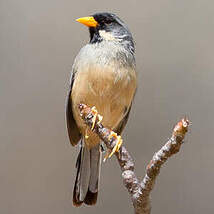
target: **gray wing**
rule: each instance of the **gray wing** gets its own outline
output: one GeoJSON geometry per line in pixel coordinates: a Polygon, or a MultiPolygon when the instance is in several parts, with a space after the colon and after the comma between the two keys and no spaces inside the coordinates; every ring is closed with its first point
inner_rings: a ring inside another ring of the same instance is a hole
{"type": "Polygon", "coordinates": [[[115,129],[114,131],[119,135],[121,135],[121,134],[127,123],[129,116],[130,111],[132,106],[132,102],[127,112],[124,117],[119,124],[115,129]]]}
{"type": "Polygon", "coordinates": [[[66,100],[66,116],[67,128],[69,139],[70,139],[70,143],[74,146],[78,143],[81,138],[81,135],[78,128],[75,120],[73,116],[72,105],[71,93],[74,80],[74,73],[72,73],[71,76],[70,82],[70,86],[68,94],[66,100]]]}

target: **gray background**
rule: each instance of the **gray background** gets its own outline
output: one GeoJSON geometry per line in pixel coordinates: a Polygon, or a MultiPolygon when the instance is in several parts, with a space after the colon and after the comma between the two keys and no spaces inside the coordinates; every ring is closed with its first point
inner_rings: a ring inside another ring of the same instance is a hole
{"type": "Polygon", "coordinates": [[[135,38],[137,50],[136,56],[139,75],[139,85],[131,115],[124,137],[125,144],[136,160],[136,172],[141,178],[144,174],[146,165],[152,156],[170,136],[173,126],[182,116],[186,115],[191,119],[193,124],[180,153],[172,158],[163,168],[157,182],[152,195],[153,205],[153,213],[179,214],[184,213],[198,214],[202,213],[213,214],[214,147],[213,138],[214,125],[213,114],[214,100],[213,96],[214,86],[214,56],[213,51],[214,25],[213,0],[198,0],[120,1],[110,0],[106,1],[36,0],[0,0],[0,140],[0,214],[56,214],[61,213],[65,214],[120,213],[133,213],[129,197],[122,184],[119,167],[114,157],[105,163],[102,168],[101,185],[97,206],[91,207],[74,208],[70,200],[75,176],[74,164],[77,154],[77,148],[70,147],[66,131],[64,116],[64,104],[71,67],[75,56],[79,50],[88,40],[88,29],[75,22],[76,18],[89,15],[99,11],[111,11],[119,15],[129,26],[135,38]]]}

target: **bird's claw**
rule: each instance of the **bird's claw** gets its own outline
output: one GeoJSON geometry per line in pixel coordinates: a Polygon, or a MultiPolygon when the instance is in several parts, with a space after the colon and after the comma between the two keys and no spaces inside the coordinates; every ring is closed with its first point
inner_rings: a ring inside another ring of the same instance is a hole
{"type": "MultiPolygon", "coordinates": [[[[94,105],[91,109],[92,115],[93,115],[92,122],[91,130],[93,131],[94,129],[97,118],[98,118],[98,120],[97,124],[100,124],[103,118],[101,115],[99,115],[97,110],[95,106],[94,105]]],[[[85,139],[88,139],[89,137],[88,133],[88,129],[86,129],[85,135],[85,139]]]]}
{"type": "Polygon", "coordinates": [[[117,140],[116,144],[110,154],[109,157],[110,158],[115,152],[119,152],[119,150],[123,142],[122,138],[120,137],[122,136],[118,136],[116,135],[117,140]]]}
{"type": "Polygon", "coordinates": [[[112,156],[115,152],[119,152],[119,150],[123,142],[122,138],[120,137],[122,136],[118,136],[115,132],[112,131],[108,138],[109,138],[109,141],[112,137],[116,138],[117,141],[116,144],[112,150],[113,151],[108,150],[104,158],[104,162],[107,160],[105,159],[112,157],[112,156]]]}
{"type": "Polygon", "coordinates": [[[93,122],[91,128],[91,130],[93,130],[95,126],[96,120],[98,117],[98,121],[97,124],[100,124],[103,118],[101,115],[99,115],[97,110],[95,106],[94,105],[91,109],[93,115],[92,122],[93,122]]]}

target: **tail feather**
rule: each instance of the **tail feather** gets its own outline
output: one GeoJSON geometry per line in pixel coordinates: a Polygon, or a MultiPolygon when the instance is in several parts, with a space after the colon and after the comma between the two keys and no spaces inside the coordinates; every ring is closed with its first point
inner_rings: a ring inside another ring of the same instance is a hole
{"type": "Polygon", "coordinates": [[[98,193],[99,179],[100,175],[101,157],[101,151],[99,143],[97,146],[91,149],[90,154],[90,164],[91,162],[90,169],[91,169],[90,174],[90,180],[87,194],[84,200],[84,203],[88,205],[92,205],[96,204],[98,193]]]}
{"type": "Polygon", "coordinates": [[[77,207],[81,206],[83,202],[84,201],[80,201],[79,198],[79,192],[80,194],[79,188],[80,174],[81,158],[82,152],[82,148],[81,146],[76,163],[76,168],[77,170],[75,182],[73,193],[73,205],[77,207]]]}
{"type": "Polygon", "coordinates": [[[99,176],[100,172],[101,156],[100,146],[98,144],[95,148],[89,149],[83,144],[80,150],[76,165],[77,171],[74,189],[73,194],[73,202],[74,206],[81,206],[83,202],[88,205],[93,205],[95,204],[97,200],[98,190],[99,176]]]}
{"type": "Polygon", "coordinates": [[[95,205],[97,201],[98,192],[94,193],[92,193],[89,189],[86,196],[85,200],[84,198],[84,203],[88,205],[95,205]]]}
{"type": "Polygon", "coordinates": [[[98,145],[90,150],[90,163],[91,163],[90,167],[91,173],[90,171],[90,176],[89,189],[92,193],[96,193],[98,190],[98,185],[100,174],[101,157],[100,145],[98,143],[98,145]]]}
{"type": "Polygon", "coordinates": [[[80,186],[79,184],[80,190],[80,198],[79,196],[80,201],[84,201],[86,195],[88,190],[88,186],[90,181],[90,149],[85,146],[82,151],[82,156],[80,168],[80,186]]]}

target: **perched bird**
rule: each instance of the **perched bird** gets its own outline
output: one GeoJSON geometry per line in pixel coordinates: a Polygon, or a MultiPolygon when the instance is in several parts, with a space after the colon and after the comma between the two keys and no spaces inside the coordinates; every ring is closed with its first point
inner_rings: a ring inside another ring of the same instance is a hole
{"type": "Polygon", "coordinates": [[[73,205],[80,206],[83,202],[88,205],[94,205],[97,200],[99,178],[101,159],[101,154],[100,139],[93,131],[88,129],[81,118],[79,112],[78,105],[82,103],[91,107],[95,106],[97,110],[103,117],[102,124],[106,127],[114,131],[120,135],[126,125],[134,96],[136,89],[137,81],[135,59],[135,51],[133,38],[126,24],[119,18],[115,15],[110,13],[96,13],[94,15],[77,19],[77,21],[89,27],[90,39],[89,43],[84,46],[76,57],[72,69],[70,81],[70,89],[67,97],[66,108],[66,112],[67,128],[70,141],[73,146],[77,145],[80,141],[81,148],[76,163],[77,173],[73,193],[73,205]]]}

